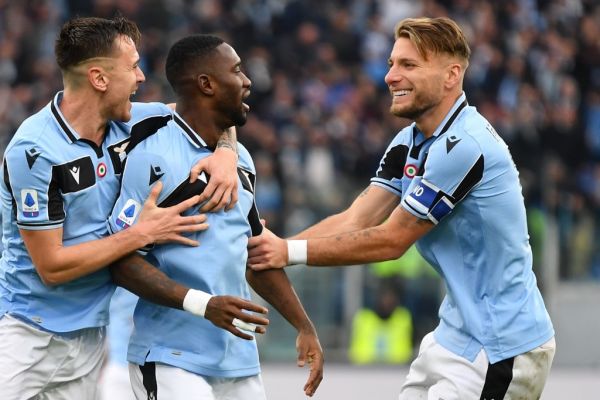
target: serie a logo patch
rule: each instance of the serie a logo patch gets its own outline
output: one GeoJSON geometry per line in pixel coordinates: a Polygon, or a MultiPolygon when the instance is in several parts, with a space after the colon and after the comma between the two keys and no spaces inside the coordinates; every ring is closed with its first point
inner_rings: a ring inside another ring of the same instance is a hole
{"type": "Polygon", "coordinates": [[[39,216],[39,210],[38,195],[36,190],[32,189],[23,189],[21,192],[21,201],[22,213],[24,217],[29,218],[33,218],[39,216]]]}
{"type": "Polygon", "coordinates": [[[141,204],[130,198],[125,204],[121,210],[116,220],[116,225],[123,229],[125,229],[129,227],[135,223],[135,220],[141,209],[141,204]]]}

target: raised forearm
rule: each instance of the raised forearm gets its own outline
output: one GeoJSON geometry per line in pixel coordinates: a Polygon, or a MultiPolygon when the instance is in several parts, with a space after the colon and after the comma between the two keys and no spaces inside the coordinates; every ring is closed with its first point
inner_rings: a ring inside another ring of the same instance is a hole
{"type": "Polygon", "coordinates": [[[277,309],[277,310],[287,321],[299,331],[314,331],[314,328],[286,274],[282,269],[277,270],[255,271],[247,268],[246,273],[247,281],[256,292],[260,296],[277,309]]]}
{"type": "Polygon", "coordinates": [[[149,243],[143,234],[137,234],[137,229],[132,229],[101,239],[68,246],[62,244],[62,230],[44,232],[21,230],[21,233],[37,271],[44,283],[48,285],[55,285],[65,283],[97,271],[107,266],[122,257],[149,243]]]}
{"type": "Polygon", "coordinates": [[[132,254],[117,261],[110,266],[110,271],[114,282],[142,298],[151,302],[165,306],[178,309],[183,309],[183,301],[189,289],[186,287],[174,281],[157,268],[148,262],[138,254],[132,254]]]}
{"type": "Polygon", "coordinates": [[[351,232],[340,233],[330,237],[312,239],[308,240],[308,253],[307,264],[313,266],[331,266],[356,265],[387,260],[398,258],[407,250],[410,245],[406,246],[402,245],[401,240],[394,240],[383,225],[363,230],[351,232]]]}
{"type": "Polygon", "coordinates": [[[342,212],[329,217],[311,227],[296,235],[291,239],[302,239],[328,237],[347,232],[357,231],[363,229],[376,226],[382,223],[392,212],[396,207],[399,201],[398,197],[380,188],[370,185],[357,197],[349,208],[342,212]]]}

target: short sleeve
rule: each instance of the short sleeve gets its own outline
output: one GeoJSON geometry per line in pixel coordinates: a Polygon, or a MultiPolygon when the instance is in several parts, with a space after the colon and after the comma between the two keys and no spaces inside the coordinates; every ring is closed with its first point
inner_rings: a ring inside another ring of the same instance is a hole
{"type": "Polygon", "coordinates": [[[35,230],[55,229],[63,226],[65,215],[62,195],[59,190],[59,186],[53,174],[53,164],[48,160],[46,151],[34,143],[26,141],[21,141],[16,143],[6,152],[3,166],[4,182],[11,193],[16,207],[16,217],[17,225],[20,229],[35,230]]]}
{"type": "Polygon", "coordinates": [[[408,193],[402,201],[402,206],[417,217],[430,220],[436,224],[449,214],[453,209],[482,179],[484,167],[484,156],[478,143],[471,137],[467,135],[460,137],[449,135],[441,138],[432,145],[429,151],[422,177],[415,177],[408,189],[408,193]]]}
{"type": "Polygon", "coordinates": [[[375,176],[371,179],[371,183],[393,193],[398,196],[402,196],[402,180],[409,150],[409,146],[401,140],[405,136],[402,130],[389,145],[381,160],[375,176]]]}

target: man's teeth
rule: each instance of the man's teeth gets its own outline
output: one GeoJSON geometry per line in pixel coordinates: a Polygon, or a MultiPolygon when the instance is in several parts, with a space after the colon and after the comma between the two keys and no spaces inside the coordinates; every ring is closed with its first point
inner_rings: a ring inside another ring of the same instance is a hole
{"type": "Polygon", "coordinates": [[[396,90],[398,91],[393,91],[393,95],[396,96],[404,96],[406,95],[411,91],[407,90],[396,90]]]}

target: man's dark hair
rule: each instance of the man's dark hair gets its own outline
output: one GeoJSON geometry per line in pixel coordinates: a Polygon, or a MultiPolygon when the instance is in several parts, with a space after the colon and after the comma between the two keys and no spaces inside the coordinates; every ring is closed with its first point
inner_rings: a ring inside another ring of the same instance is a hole
{"type": "Polygon", "coordinates": [[[66,70],[86,60],[96,57],[103,57],[110,56],[115,51],[114,40],[120,35],[129,36],[138,47],[140,41],[141,35],[139,30],[135,23],[121,16],[118,16],[113,19],[107,19],[92,17],[76,18],[69,21],[64,24],[55,43],[55,52],[57,63],[62,70],[66,70]]]}
{"type": "Polygon", "coordinates": [[[205,34],[199,34],[186,37],[178,41],[170,48],[166,62],[166,77],[175,92],[179,92],[183,83],[189,78],[187,71],[191,66],[197,66],[198,61],[208,56],[220,45],[225,41],[216,36],[205,34]]]}

